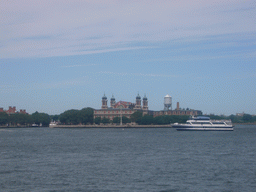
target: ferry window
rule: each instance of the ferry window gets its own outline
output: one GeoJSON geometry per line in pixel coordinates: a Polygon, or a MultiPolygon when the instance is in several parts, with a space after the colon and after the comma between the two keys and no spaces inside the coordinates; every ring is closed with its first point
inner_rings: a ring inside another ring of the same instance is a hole
{"type": "Polygon", "coordinates": [[[213,122],[213,124],[225,124],[222,122],[213,122]]]}

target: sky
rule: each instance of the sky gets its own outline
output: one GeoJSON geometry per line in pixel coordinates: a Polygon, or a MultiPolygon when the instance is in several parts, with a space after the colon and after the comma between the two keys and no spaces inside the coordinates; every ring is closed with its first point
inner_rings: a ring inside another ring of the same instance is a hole
{"type": "Polygon", "coordinates": [[[142,97],[147,96],[150,110],[163,110],[164,97],[168,94],[172,97],[173,109],[177,108],[175,103],[180,102],[180,107],[201,110],[204,114],[229,115],[243,112],[256,115],[256,0],[231,0],[227,1],[219,0],[156,0],[93,0],[45,0],[41,1],[29,0],[0,0],[0,108],[7,110],[9,106],[16,106],[17,110],[26,109],[28,113],[43,112],[51,115],[58,114],[70,109],[81,109],[87,107],[97,109],[101,108],[101,99],[104,94],[108,97],[108,105],[113,94],[116,100],[134,102],[138,94],[142,97]]]}

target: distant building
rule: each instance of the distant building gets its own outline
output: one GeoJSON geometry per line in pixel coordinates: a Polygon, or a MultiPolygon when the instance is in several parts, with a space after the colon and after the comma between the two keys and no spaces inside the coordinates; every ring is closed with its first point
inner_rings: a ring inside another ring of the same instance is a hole
{"type": "Polygon", "coordinates": [[[179,102],[177,102],[177,108],[174,110],[168,110],[170,109],[166,107],[166,101],[165,104],[165,109],[161,111],[155,111],[149,110],[148,103],[148,99],[145,94],[142,100],[142,106],[141,103],[141,98],[139,94],[136,96],[135,103],[124,101],[120,101],[116,102],[114,97],[112,94],[112,98],[110,100],[110,106],[109,108],[107,103],[108,101],[106,96],[105,93],[102,99],[102,104],[101,109],[95,109],[94,112],[94,118],[100,117],[101,118],[107,118],[111,120],[112,120],[116,117],[119,117],[124,116],[128,118],[130,118],[133,113],[137,111],[142,111],[143,115],[148,114],[153,116],[154,117],[164,115],[184,115],[193,116],[202,115],[202,111],[198,110],[188,109],[180,109],[179,106],[179,102]]]}
{"type": "Polygon", "coordinates": [[[143,99],[143,104],[141,107],[141,98],[138,93],[138,95],[136,97],[135,103],[124,101],[120,101],[116,102],[114,97],[112,94],[112,97],[110,101],[110,106],[109,108],[107,103],[108,101],[106,96],[104,93],[104,95],[102,98],[102,104],[101,109],[95,109],[94,112],[94,118],[100,117],[101,118],[107,118],[111,120],[112,120],[116,117],[119,117],[124,116],[128,118],[130,118],[131,114],[132,114],[137,111],[140,111],[147,115],[148,111],[148,103],[147,98],[145,95],[143,99]]]}
{"type": "Polygon", "coordinates": [[[236,113],[236,116],[242,116],[240,117],[244,116],[245,113],[244,112],[242,113],[236,113]]]}
{"type": "Polygon", "coordinates": [[[180,115],[195,116],[202,115],[202,111],[198,110],[188,109],[189,108],[185,109],[181,109],[179,106],[179,102],[177,102],[177,106],[175,110],[170,110],[154,111],[150,111],[149,114],[152,115],[153,115],[153,117],[164,115],[180,115]]]}
{"type": "Polygon", "coordinates": [[[4,112],[10,115],[11,114],[19,113],[26,114],[27,114],[26,110],[24,109],[20,109],[20,111],[17,111],[15,106],[11,107],[13,106],[9,106],[9,109],[7,110],[2,109],[4,108],[0,108],[0,112],[4,112]]]}

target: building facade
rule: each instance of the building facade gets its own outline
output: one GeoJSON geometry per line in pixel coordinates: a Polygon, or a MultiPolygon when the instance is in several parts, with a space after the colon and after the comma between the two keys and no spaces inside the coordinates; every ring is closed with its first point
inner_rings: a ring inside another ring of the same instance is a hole
{"type": "Polygon", "coordinates": [[[149,110],[148,103],[148,99],[145,94],[142,100],[142,106],[141,103],[141,98],[139,94],[137,95],[135,99],[135,103],[124,101],[118,101],[117,103],[113,95],[112,96],[110,102],[110,106],[109,108],[107,103],[108,101],[106,96],[105,93],[102,99],[102,104],[101,109],[95,109],[94,112],[94,118],[100,117],[101,119],[106,118],[112,120],[116,117],[121,117],[126,116],[124,117],[130,118],[133,113],[137,111],[141,111],[145,116],[145,114],[152,115],[153,117],[165,115],[180,115],[195,116],[202,115],[202,111],[198,110],[188,109],[180,109],[179,104],[179,102],[177,102],[177,108],[174,110],[167,110],[155,111],[149,110]]]}
{"type": "Polygon", "coordinates": [[[140,111],[144,113],[142,114],[147,114],[148,112],[148,104],[146,96],[143,99],[143,105],[141,105],[141,98],[138,93],[138,95],[136,97],[135,103],[124,101],[120,101],[116,102],[114,97],[112,94],[112,97],[110,101],[110,107],[108,107],[107,101],[108,101],[104,93],[104,95],[102,98],[102,104],[101,109],[95,109],[94,112],[94,118],[100,117],[101,119],[106,118],[112,120],[116,117],[121,117],[126,116],[124,117],[130,118],[133,113],[137,111],[140,111]]]}
{"type": "Polygon", "coordinates": [[[7,110],[2,109],[4,108],[0,108],[0,112],[4,112],[10,115],[11,114],[19,113],[23,114],[27,114],[26,110],[24,109],[20,109],[20,111],[17,111],[15,106],[11,107],[13,106],[9,106],[9,109],[7,110]]]}
{"type": "Polygon", "coordinates": [[[195,116],[202,115],[202,111],[198,110],[190,109],[181,109],[179,106],[179,102],[177,102],[177,106],[175,110],[170,110],[154,111],[150,111],[149,114],[152,115],[153,115],[153,117],[165,115],[180,115],[195,116]]]}

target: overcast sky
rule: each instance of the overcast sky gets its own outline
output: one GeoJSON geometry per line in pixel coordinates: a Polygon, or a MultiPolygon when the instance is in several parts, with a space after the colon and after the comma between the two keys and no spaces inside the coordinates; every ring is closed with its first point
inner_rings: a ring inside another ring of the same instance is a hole
{"type": "Polygon", "coordinates": [[[30,113],[37,111],[52,114],[59,114],[69,109],[81,109],[85,107],[91,107],[97,109],[101,108],[101,98],[105,93],[109,100],[114,94],[116,101],[120,100],[134,102],[137,94],[148,97],[150,110],[163,110],[164,95],[172,95],[173,109],[176,108],[176,102],[180,102],[180,108],[189,108],[201,110],[205,113],[223,114],[227,115],[243,112],[256,115],[256,0],[232,0],[228,1],[218,0],[159,0],[155,1],[147,0],[114,0],[110,1],[96,0],[44,0],[40,1],[30,0],[0,0],[0,106],[7,110],[9,106],[15,106],[19,109],[25,109],[30,113]]]}

